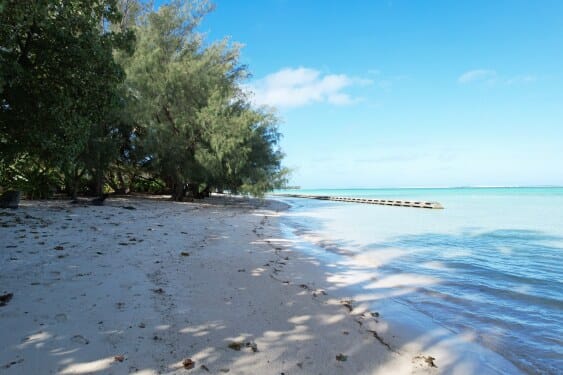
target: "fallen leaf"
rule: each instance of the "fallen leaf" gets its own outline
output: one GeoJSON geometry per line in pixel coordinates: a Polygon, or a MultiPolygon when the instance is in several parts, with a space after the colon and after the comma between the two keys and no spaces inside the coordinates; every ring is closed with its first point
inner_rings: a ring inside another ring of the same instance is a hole
{"type": "Polygon", "coordinates": [[[434,361],[437,358],[435,358],[431,356],[417,356],[413,358],[421,360],[426,363],[429,367],[433,367],[437,368],[437,366],[434,361]]]}
{"type": "Polygon", "coordinates": [[[114,356],[114,360],[118,362],[123,362],[125,359],[124,355],[116,355],[118,356],[114,356]]]}
{"type": "Polygon", "coordinates": [[[242,346],[242,343],[238,342],[232,342],[227,346],[231,349],[238,351],[240,351],[242,346]]]}
{"type": "Polygon", "coordinates": [[[336,356],[336,360],[339,361],[343,361],[341,362],[347,361],[347,356],[341,353],[337,355],[336,356]]]}
{"type": "Polygon", "coordinates": [[[244,345],[247,347],[252,348],[250,349],[254,352],[258,352],[258,348],[256,343],[254,342],[248,342],[244,345]]]}
{"type": "Polygon", "coordinates": [[[426,363],[431,367],[435,367],[437,368],[436,364],[434,362],[435,358],[430,356],[429,356],[425,358],[426,363]]]}
{"type": "Polygon", "coordinates": [[[340,303],[342,305],[348,309],[350,313],[353,309],[352,305],[353,301],[351,300],[341,300],[340,303]]]}
{"type": "Polygon", "coordinates": [[[184,360],[182,364],[183,364],[184,368],[189,369],[193,369],[195,365],[195,363],[192,359],[188,358],[184,360]]]}
{"type": "Polygon", "coordinates": [[[181,254],[179,255],[184,256],[188,256],[191,254],[188,252],[181,252],[181,254]]]}

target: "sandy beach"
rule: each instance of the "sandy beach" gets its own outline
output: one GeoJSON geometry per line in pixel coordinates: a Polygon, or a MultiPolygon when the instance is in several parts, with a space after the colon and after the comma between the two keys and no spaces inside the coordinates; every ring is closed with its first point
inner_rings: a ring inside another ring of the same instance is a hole
{"type": "Polygon", "coordinates": [[[72,205],[65,201],[23,201],[19,210],[0,210],[1,265],[0,295],[6,296],[0,314],[0,374],[126,374],[208,373],[251,374],[381,374],[490,373],[512,368],[480,363],[480,352],[456,343],[459,339],[430,331],[425,322],[413,322],[394,329],[381,311],[369,311],[358,296],[344,296],[333,276],[327,277],[327,268],[314,258],[296,249],[293,242],[282,237],[278,223],[284,204],[272,201],[213,197],[200,203],[179,203],[158,199],[132,198],[109,198],[104,206],[72,205]]]}

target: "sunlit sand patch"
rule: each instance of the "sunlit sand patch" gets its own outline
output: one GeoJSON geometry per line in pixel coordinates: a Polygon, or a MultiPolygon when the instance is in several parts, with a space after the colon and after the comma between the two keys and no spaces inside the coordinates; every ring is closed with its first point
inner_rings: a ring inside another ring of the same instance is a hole
{"type": "Polygon", "coordinates": [[[217,350],[215,348],[211,347],[206,347],[193,355],[193,358],[197,360],[201,360],[205,358],[209,358],[215,356],[216,358],[217,354],[217,350]]]}
{"type": "Polygon", "coordinates": [[[143,369],[141,370],[136,370],[135,373],[137,375],[155,375],[159,374],[159,372],[155,370],[151,369],[143,369]]]}
{"type": "Polygon", "coordinates": [[[290,239],[276,238],[264,238],[263,241],[268,241],[271,243],[280,244],[284,244],[289,246],[295,243],[295,241],[290,239]]]}
{"type": "Polygon", "coordinates": [[[103,331],[102,333],[109,336],[114,335],[114,336],[121,335],[125,332],[122,330],[109,330],[107,331],[103,331]]]}
{"type": "Polygon", "coordinates": [[[18,349],[23,349],[29,346],[34,346],[38,348],[42,347],[43,346],[43,342],[53,337],[51,333],[41,331],[39,332],[31,335],[27,337],[22,340],[22,344],[18,345],[18,349]]]}
{"type": "Polygon", "coordinates": [[[61,375],[70,374],[85,374],[97,372],[105,370],[109,368],[115,361],[114,356],[105,358],[89,362],[85,362],[72,364],[63,369],[60,373],[61,375]]]}
{"type": "Polygon", "coordinates": [[[57,348],[50,351],[52,355],[59,356],[61,356],[71,354],[79,350],[79,348],[69,349],[71,350],[65,350],[65,348],[57,348]]]}
{"type": "MultiPolygon", "coordinates": [[[[332,325],[342,321],[346,319],[346,315],[342,314],[329,315],[325,314],[320,314],[315,316],[315,318],[320,324],[325,325],[332,325]]],[[[334,300],[331,304],[338,304],[339,306],[340,302],[334,300]]]]}
{"type": "Polygon", "coordinates": [[[284,335],[284,332],[278,331],[265,331],[263,335],[264,338],[271,340],[276,340],[280,338],[284,335]]]}
{"type": "Polygon", "coordinates": [[[298,325],[298,324],[302,324],[311,319],[311,316],[309,315],[303,315],[299,316],[296,316],[289,319],[288,322],[298,325]]]}
{"type": "Polygon", "coordinates": [[[253,269],[250,274],[253,276],[260,276],[267,270],[261,267],[259,267],[254,269],[253,269]]]}
{"type": "Polygon", "coordinates": [[[205,335],[206,334],[211,330],[220,330],[225,328],[225,326],[222,322],[219,321],[215,322],[210,322],[208,323],[195,326],[186,327],[179,330],[179,333],[188,334],[192,334],[195,336],[202,336],[203,331],[205,335]]]}
{"type": "Polygon", "coordinates": [[[287,340],[290,341],[296,342],[297,341],[306,341],[315,339],[315,335],[311,334],[292,334],[287,336],[287,340]]]}

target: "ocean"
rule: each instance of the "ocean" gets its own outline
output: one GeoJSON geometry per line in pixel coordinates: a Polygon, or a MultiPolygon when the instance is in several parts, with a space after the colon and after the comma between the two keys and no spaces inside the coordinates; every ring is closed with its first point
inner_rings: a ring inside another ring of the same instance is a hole
{"type": "Polygon", "coordinates": [[[477,343],[499,354],[524,372],[538,374],[554,374],[563,372],[563,188],[407,188],[391,189],[289,190],[275,193],[305,194],[373,198],[437,201],[444,206],[443,210],[385,206],[296,198],[276,197],[292,206],[282,220],[290,234],[322,250],[313,253],[324,261],[336,264],[348,273],[367,272],[376,276],[369,282],[358,282],[355,287],[362,290],[368,286],[382,297],[401,303],[417,313],[426,315],[436,323],[455,333],[471,333],[477,343]]]}

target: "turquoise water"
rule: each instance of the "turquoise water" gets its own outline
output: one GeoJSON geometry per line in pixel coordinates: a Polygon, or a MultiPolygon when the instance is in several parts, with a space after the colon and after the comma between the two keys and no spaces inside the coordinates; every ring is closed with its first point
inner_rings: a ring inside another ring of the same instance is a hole
{"type": "Polygon", "coordinates": [[[411,285],[387,283],[376,284],[378,291],[431,317],[440,324],[455,332],[472,332],[479,343],[495,351],[527,373],[563,373],[563,188],[453,188],[449,189],[366,189],[334,190],[292,190],[287,193],[439,201],[446,209],[438,210],[383,206],[292,198],[281,198],[292,206],[285,222],[299,235],[312,241],[343,258],[355,258],[364,269],[371,269],[381,280],[394,280],[392,276],[403,275],[403,280],[413,280],[411,285]]]}

